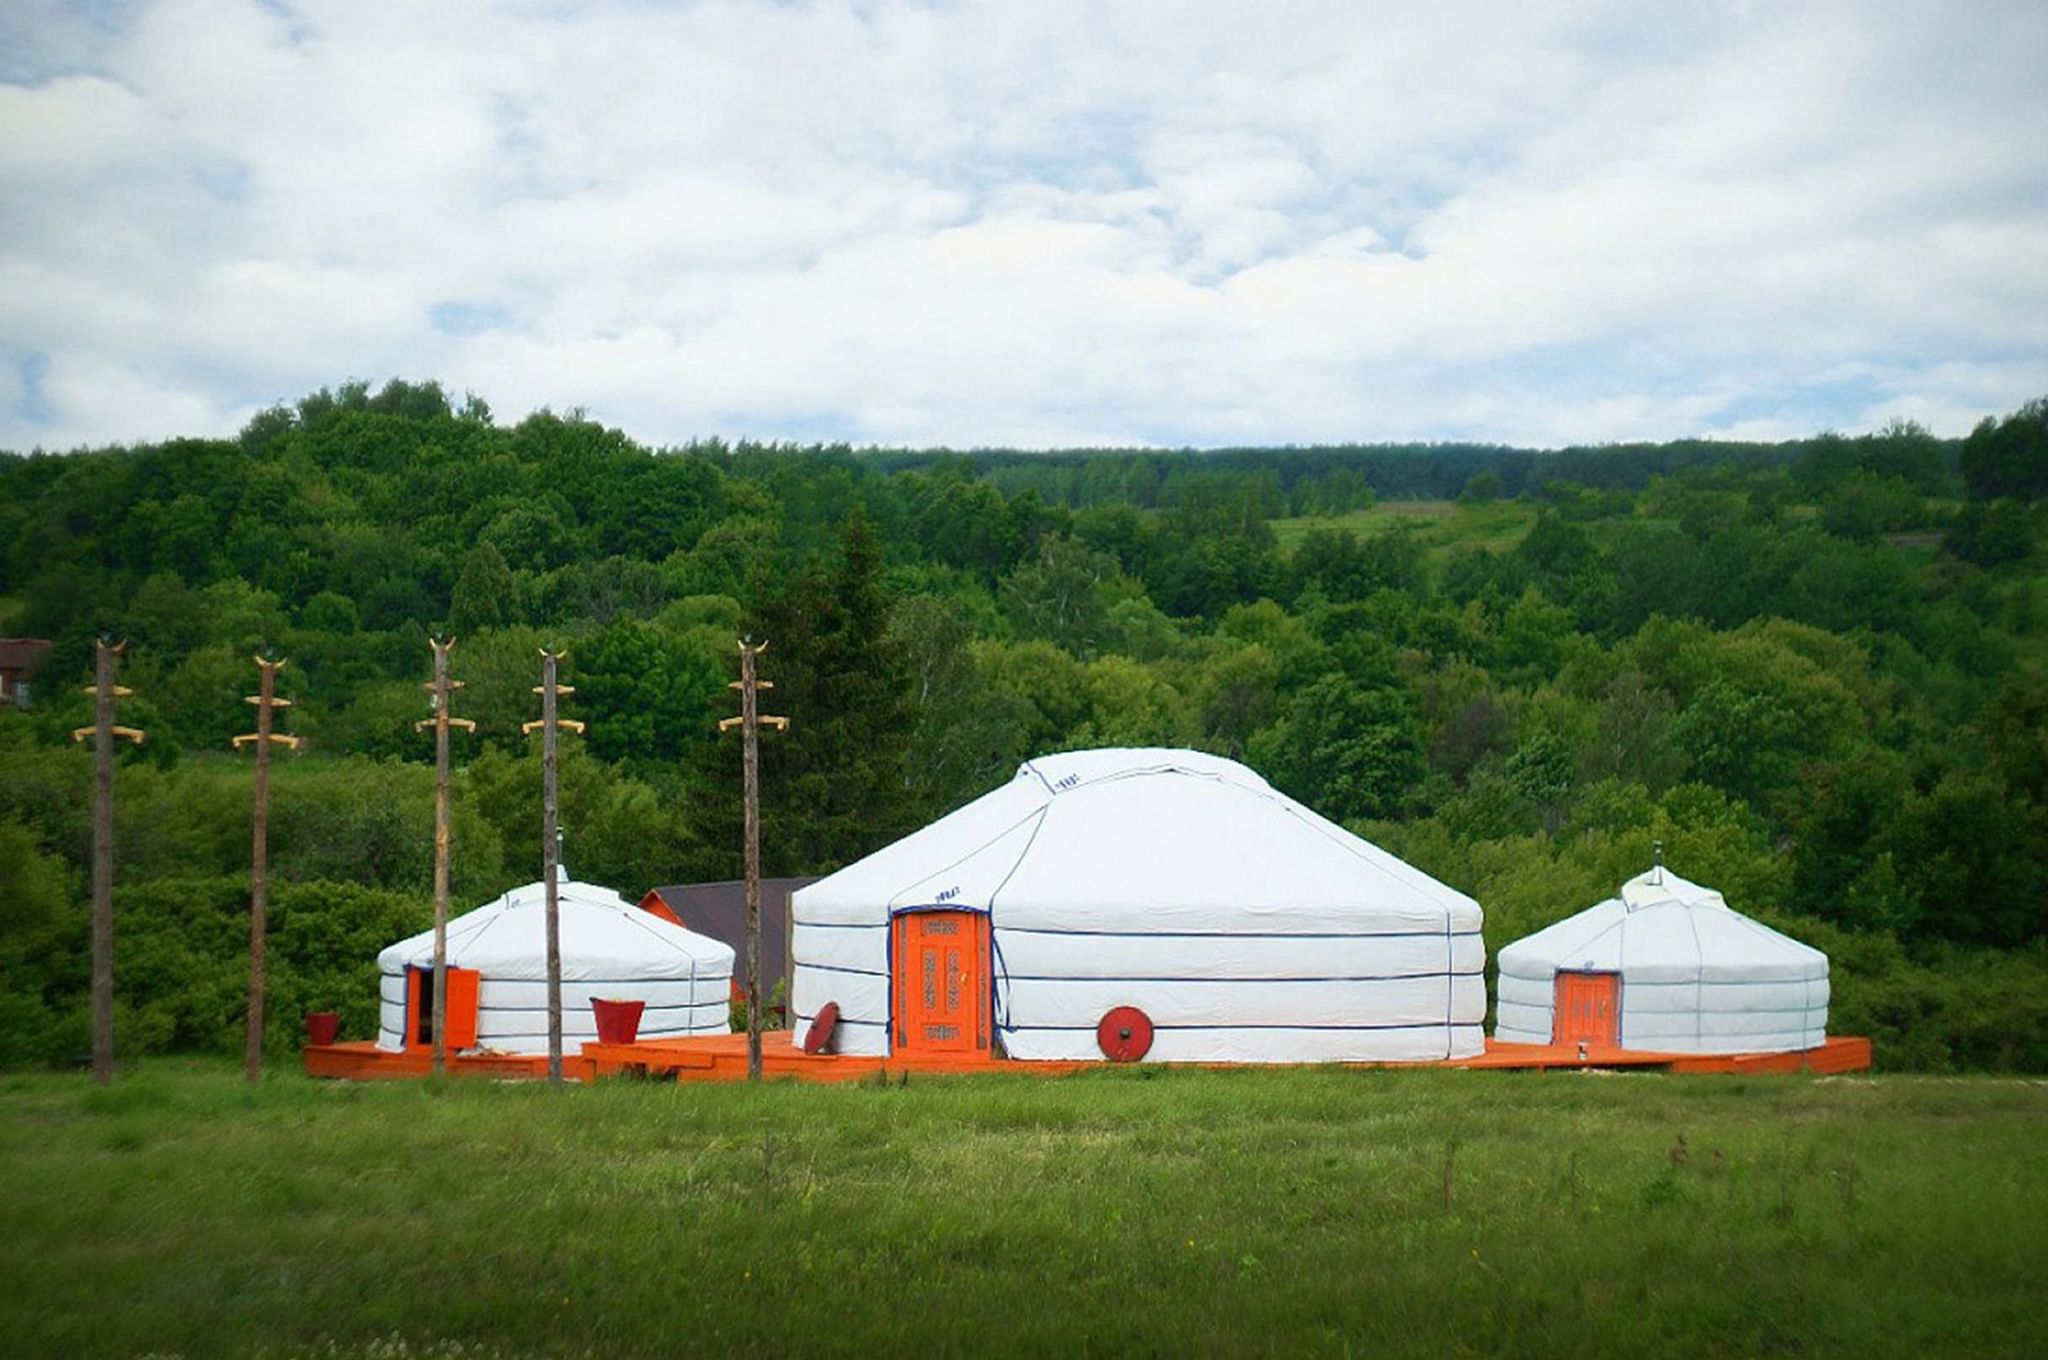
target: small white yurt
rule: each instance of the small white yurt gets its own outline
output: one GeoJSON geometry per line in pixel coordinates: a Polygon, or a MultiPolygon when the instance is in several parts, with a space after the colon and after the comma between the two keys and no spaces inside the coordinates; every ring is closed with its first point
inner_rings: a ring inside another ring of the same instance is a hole
{"type": "Polygon", "coordinates": [[[802,1044],[820,1013],[836,1017],[832,1048],[857,1055],[982,1053],[1030,1060],[1129,1059],[1212,1062],[1401,1061],[1478,1055],[1483,1049],[1484,953],[1478,904],[1279,793],[1243,764],[1183,749],[1098,749],[1029,760],[1012,781],[917,832],[793,894],[794,1039],[802,1044]]]}
{"type": "Polygon", "coordinates": [[[1618,895],[1507,946],[1500,951],[1495,1039],[1527,1044],[1584,1043],[1658,1052],[1708,1054],[1797,1051],[1823,1044],[1829,996],[1828,956],[1732,910],[1718,892],[1686,881],[1660,866],[1625,883],[1618,895]]]}
{"type": "MultiPolygon", "coordinates": [[[[558,869],[558,900],[565,1052],[597,1037],[591,998],[646,1002],[637,1037],[650,1038],[729,1032],[729,995],[735,955],[732,947],[643,910],[605,887],[573,881],[558,869]]],[[[535,881],[448,922],[446,937],[448,971],[447,1042],[452,1050],[479,1049],[510,1053],[545,1053],[548,1047],[545,886],[535,881]]],[[[434,934],[430,929],[385,948],[378,956],[381,995],[379,1048],[396,1051],[431,1043],[434,934]]]]}

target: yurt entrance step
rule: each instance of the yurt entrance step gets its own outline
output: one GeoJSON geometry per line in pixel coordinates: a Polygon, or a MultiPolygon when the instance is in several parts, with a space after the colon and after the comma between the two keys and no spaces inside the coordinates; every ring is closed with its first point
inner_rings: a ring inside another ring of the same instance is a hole
{"type": "Polygon", "coordinates": [[[1619,1019],[1620,975],[1612,972],[1560,971],[1555,975],[1554,1042],[1560,1044],[1616,1045],[1620,1042],[1619,1019]]]}
{"type": "Polygon", "coordinates": [[[894,1053],[903,1054],[971,1054],[990,1050],[991,996],[987,963],[989,951],[989,917],[979,913],[940,910],[897,915],[892,926],[892,969],[894,1053]]]}

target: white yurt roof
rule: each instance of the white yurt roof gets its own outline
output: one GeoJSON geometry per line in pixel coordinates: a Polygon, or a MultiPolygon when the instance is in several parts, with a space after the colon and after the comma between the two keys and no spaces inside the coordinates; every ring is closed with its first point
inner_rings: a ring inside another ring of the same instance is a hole
{"type": "Polygon", "coordinates": [[[1559,970],[1614,971],[1640,982],[1713,982],[1798,981],[1827,977],[1827,955],[1732,910],[1720,894],[1659,867],[1627,881],[1616,898],[1606,900],[1501,949],[1498,963],[1503,976],[1546,978],[1559,970]]]}
{"type": "MultiPolygon", "coordinates": [[[[570,880],[565,869],[558,869],[557,892],[563,978],[626,980],[671,978],[696,972],[730,971],[736,955],[730,946],[643,911],[607,887],[570,880]]],[[[544,884],[538,881],[516,889],[447,923],[447,959],[451,966],[473,969],[493,979],[542,980],[546,978],[546,921],[544,884]]],[[[386,947],[377,957],[381,973],[393,974],[409,966],[432,966],[435,933],[430,929],[386,947]]]]}
{"type": "Polygon", "coordinates": [[[795,894],[799,921],[820,924],[870,924],[897,910],[938,905],[1000,911],[1000,925],[1012,929],[1070,927],[1076,908],[1085,908],[1091,930],[1310,933],[1355,930],[1366,915],[1388,930],[1478,930],[1479,904],[1274,790],[1263,778],[1237,762],[1189,750],[1117,748],[1069,752],[1026,761],[1008,784],[795,894]]]}

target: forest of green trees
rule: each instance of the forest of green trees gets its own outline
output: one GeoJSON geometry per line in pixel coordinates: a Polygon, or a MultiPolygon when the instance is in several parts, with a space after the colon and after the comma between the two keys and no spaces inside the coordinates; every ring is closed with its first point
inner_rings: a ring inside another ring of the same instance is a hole
{"type": "Polygon", "coordinates": [[[574,413],[498,423],[481,401],[397,381],[346,385],[258,415],[237,437],[63,454],[0,455],[0,633],[53,640],[29,709],[0,716],[0,1065],[69,1064],[85,1052],[90,759],[68,734],[87,720],[91,640],[125,637],[123,718],[150,738],[121,756],[116,887],[119,1046],[124,1053],[234,1048],[244,1001],[250,772],[229,739],[248,728],[257,650],[287,657],[288,728],[308,742],[272,776],[272,1040],[286,1052],[303,1011],[335,1007],[358,1038],[372,1026],[375,950],[425,921],[431,878],[431,740],[419,734],[431,635],[449,631],[474,738],[457,738],[454,893],[467,906],[539,873],[538,761],[518,724],[536,715],[537,649],[566,647],[567,714],[589,722],[562,769],[566,859],[575,874],[636,896],[653,884],[734,876],[739,862],[736,741],[717,737],[742,631],[771,641],[762,667],[791,731],[764,738],[764,861],[772,873],[827,872],[999,783],[1031,754],[1101,744],[1190,745],[1245,760],[1281,788],[1481,901],[1490,949],[1609,895],[1662,844],[1674,869],[1834,957],[1834,1031],[1873,1035],[1883,1068],[2048,1069],[2048,402],[2035,402],[1949,441],[1909,424],[1780,444],[1695,442],[1539,451],[1473,446],[1017,453],[704,444],[654,450],[574,413]]]}

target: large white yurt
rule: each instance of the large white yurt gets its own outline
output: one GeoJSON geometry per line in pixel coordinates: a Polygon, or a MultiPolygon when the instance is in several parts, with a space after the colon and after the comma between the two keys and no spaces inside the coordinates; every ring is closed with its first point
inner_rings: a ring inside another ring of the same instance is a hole
{"type": "Polygon", "coordinates": [[[1684,880],[1660,866],[1623,884],[1619,895],[1562,920],[1500,950],[1495,1038],[1509,1042],[1539,1044],[1583,1042],[1656,1052],[1713,1054],[1805,1050],[1823,1044],[1829,996],[1828,956],[1732,910],[1719,893],[1684,880]]]}
{"type": "MultiPolygon", "coordinates": [[[[591,998],[646,1002],[637,1035],[648,1038],[729,1032],[729,994],[735,955],[732,947],[643,910],[602,886],[572,880],[558,870],[558,905],[565,1051],[597,1037],[591,998]]],[[[545,885],[535,881],[448,922],[446,953],[448,972],[447,1040],[451,1048],[539,1054],[548,1050],[545,885]]],[[[431,928],[380,951],[380,1048],[395,1051],[430,1043],[434,936],[431,928]]]]}
{"type": "Polygon", "coordinates": [[[864,1055],[986,1053],[1039,1061],[1114,1058],[1211,1062],[1401,1061],[1476,1055],[1483,1050],[1484,953],[1478,904],[1279,793],[1244,765],[1194,751],[1102,748],[1029,760],[1009,783],[901,840],[793,894],[793,1024],[802,1043],[819,1013],[836,1014],[833,1049],[864,1055]]]}

